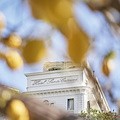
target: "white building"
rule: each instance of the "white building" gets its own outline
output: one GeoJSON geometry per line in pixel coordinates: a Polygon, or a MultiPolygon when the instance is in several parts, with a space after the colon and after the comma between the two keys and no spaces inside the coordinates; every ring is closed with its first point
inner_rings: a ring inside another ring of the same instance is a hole
{"type": "Polygon", "coordinates": [[[82,65],[78,67],[74,65],[70,62],[49,62],[44,64],[43,72],[33,73],[29,73],[24,75],[27,77],[27,92],[24,94],[32,95],[38,98],[43,98],[43,102],[50,105],[54,105],[59,107],[63,109],[71,112],[75,114],[77,114],[81,112],[81,110],[86,111],[87,113],[87,109],[91,107],[91,108],[100,110],[109,111],[110,111],[110,109],[102,90],[97,78],[94,75],[89,66],[89,69],[84,68],[82,65]]]}

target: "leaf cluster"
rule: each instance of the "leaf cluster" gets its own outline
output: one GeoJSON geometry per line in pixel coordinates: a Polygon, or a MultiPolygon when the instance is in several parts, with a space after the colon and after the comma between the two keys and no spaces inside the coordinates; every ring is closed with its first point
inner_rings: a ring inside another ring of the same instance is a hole
{"type": "Polygon", "coordinates": [[[81,114],[80,112],[79,117],[82,117],[86,120],[118,120],[120,117],[119,116],[114,110],[112,111],[107,112],[101,111],[94,109],[90,109],[89,113],[88,113],[81,111],[81,114]]]}

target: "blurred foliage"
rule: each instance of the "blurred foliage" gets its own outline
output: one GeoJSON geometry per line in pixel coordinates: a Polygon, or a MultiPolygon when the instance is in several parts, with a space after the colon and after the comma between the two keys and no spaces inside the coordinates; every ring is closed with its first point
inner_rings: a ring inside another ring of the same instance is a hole
{"type": "Polygon", "coordinates": [[[0,29],[4,29],[6,27],[6,23],[5,18],[2,12],[0,12],[0,29]]]}
{"type": "MultiPolygon", "coordinates": [[[[67,45],[68,45],[67,52],[69,57],[72,61],[78,65],[80,64],[83,59],[85,59],[88,54],[88,53],[92,51],[92,49],[97,50],[97,48],[95,49],[94,43],[96,42],[96,38],[92,38],[85,30],[75,17],[75,13],[73,9],[74,4],[76,1],[70,0],[27,0],[28,3],[24,4],[26,8],[28,4],[29,6],[30,10],[31,8],[32,19],[41,20],[45,22],[50,24],[52,26],[52,30],[57,29],[65,37],[67,45]]],[[[4,3],[0,7],[1,7],[0,16],[0,46],[4,47],[4,49],[0,49],[0,60],[4,60],[7,64],[10,69],[13,70],[20,69],[25,63],[29,64],[33,64],[41,61],[47,53],[47,48],[46,41],[48,40],[37,37],[31,37],[32,31],[32,30],[28,33],[24,30],[25,26],[24,25],[22,26],[23,21],[26,21],[26,25],[29,18],[26,18],[26,19],[21,22],[19,22],[19,13],[16,12],[17,16],[15,20],[13,21],[17,23],[18,24],[10,24],[7,19],[4,14],[3,14],[1,9],[6,9],[13,4],[14,4],[14,2],[12,3],[11,4],[9,0],[8,1],[4,3]],[[24,36],[20,35],[17,28],[22,27],[23,31],[27,34],[24,36]],[[5,29],[9,31],[7,34],[3,34],[5,29]]],[[[118,0],[82,0],[86,5],[93,13],[97,12],[102,14],[107,22],[106,26],[108,26],[108,31],[113,33],[120,38],[120,1],[118,0]]],[[[111,48],[111,50],[106,52],[108,53],[104,55],[102,60],[101,69],[103,73],[106,77],[109,77],[114,67],[114,60],[116,52],[115,50],[111,48]]],[[[20,0],[22,3],[26,3],[26,0],[20,0]]],[[[32,29],[36,29],[37,26],[33,26],[32,29]]],[[[112,96],[110,90],[109,92],[110,96],[112,96]]],[[[81,2],[81,0],[77,0],[78,3],[78,1],[81,2]]],[[[17,11],[17,8],[14,10],[17,11]]],[[[11,16],[13,17],[12,14],[11,12],[11,16]]],[[[101,34],[102,37],[102,33],[98,33],[101,34]]],[[[115,42],[114,39],[113,42],[115,42]]],[[[115,101],[117,100],[112,100],[115,101]]]]}
{"type": "Polygon", "coordinates": [[[103,73],[107,76],[109,76],[109,75],[114,68],[114,64],[113,60],[115,57],[115,53],[112,51],[106,55],[103,61],[102,68],[103,73]]]}
{"type": "Polygon", "coordinates": [[[29,113],[26,107],[22,101],[15,99],[16,100],[12,100],[9,104],[6,109],[6,113],[8,117],[12,120],[29,120],[29,113]]]}
{"type": "Polygon", "coordinates": [[[87,53],[89,46],[89,38],[86,34],[77,24],[75,20],[76,19],[70,19],[69,24],[69,29],[70,27],[69,35],[70,33],[68,40],[68,51],[69,55],[74,62],[80,64],[82,60],[85,56],[86,52],[87,53]]]}
{"type": "Polygon", "coordinates": [[[13,50],[9,50],[6,54],[5,58],[8,66],[12,69],[17,69],[22,67],[23,65],[23,61],[21,57],[18,52],[14,50],[13,52],[13,50]]]}
{"type": "Polygon", "coordinates": [[[88,113],[81,111],[81,114],[80,112],[79,116],[84,118],[86,120],[119,120],[120,118],[120,116],[115,112],[113,111],[115,110],[111,111],[107,112],[107,113],[103,111],[95,110],[97,109],[90,109],[89,113],[88,113]]]}
{"type": "MultiPolygon", "coordinates": [[[[33,17],[37,19],[41,19],[44,21],[48,22],[53,26],[54,26],[66,37],[68,45],[68,52],[69,56],[75,63],[80,64],[83,59],[85,58],[92,43],[91,40],[90,36],[86,33],[77,21],[74,14],[73,9],[73,5],[75,1],[71,0],[52,0],[51,2],[48,0],[28,0],[29,3],[33,17]]],[[[5,60],[8,65],[11,69],[17,69],[23,66],[23,58],[26,63],[31,64],[41,61],[42,59],[46,54],[47,50],[43,40],[34,38],[33,39],[29,38],[22,38],[21,36],[14,32],[16,30],[11,30],[11,31],[7,36],[3,37],[1,36],[1,44],[4,44],[6,48],[11,48],[8,50],[13,52],[7,52],[7,50],[4,52],[0,51],[0,58],[5,60]]],[[[88,0],[87,2],[85,1],[89,8],[94,11],[98,10],[104,14],[108,22],[111,26],[117,30],[116,27],[119,28],[120,19],[116,16],[118,11],[118,14],[120,10],[118,6],[119,6],[119,0],[105,0],[107,1],[99,0],[88,0]]],[[[110,55],[109,54],[104,57],[103,62],[102,69],[103,73],[108,77],[111,71],[111,67],[110,62],[111,64],[111,58],[109,58],[105,57],[110,55]]],[[[0,25],[1,35],[3,29],[7,28],[6,22],[4,14],[0,11],[0,25]]]]}
{"type": "Polygon", "coordinates": [[[8,37],[3,39],[4,44],[10,47],[17,48],[21,46],[22,42],[22,40],[20,36],[19,36],[15,33],[11,33],[8,37]]]}
{"type": "Polygon", "coordinates": [[[25,59],[27,63],[33,63],[38,62],[42,59],[45,54],[46,50],[44,42],[42,40],[38,40],[34,39],[32,40],[28,40],[27,44],[24,46],[23,51],[23,56],[25,59]],[[29,53],[31,54],[28,54],[29,53]]]}

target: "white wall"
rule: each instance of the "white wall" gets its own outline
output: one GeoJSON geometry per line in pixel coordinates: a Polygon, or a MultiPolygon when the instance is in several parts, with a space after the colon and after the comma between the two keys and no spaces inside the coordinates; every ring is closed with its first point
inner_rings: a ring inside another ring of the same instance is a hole
{"type": "Polygon", "coordinates": [[[52,97],[54,96],[46,97],[42,97],[44,102],[44,100],[47,100],[50,102],[48,103],[54,103],[54,105],[64,110],[67,110],[67,100],[73,98],[74,98],[74,110],[75,111],[69,110],[69,112],[77,114],[78,112],[79,114],[81,110],[86,111],[87,105],[87,93],[86,95],[82,94],[79,95],[75,94],[77,95],[71,95],[67,94],[69,95],[56,96],[52,97]]]}
{"type": "Polygon", "coordinates": [[[45,72],[34,74],[27,74],[27,91],[45,90],[58,89],[73,87],[79,86],[83,86],[85,83],[83,81],[83,73],[82,69],[71,69],[67,70],[63,70],[61,71],[62,70],[53,71],[45,72]],[[50,78],[51,79],[53,78],[55,83],[48,83],[49,80],[50,82],[50,78]],[[65,82],[61,82],[63,78],[67,81],[65,82]],[[41,83],[41,81],[45,82],[45,83],[41,83]],[[45,81],[45,80],[47,81],[46,83],[45,81]],[[71,78],[71,82],[70,80],[71,78]]]}
{"type": "MultiPolygon", "coordinates": [[[[27,87],[28,92],[26,92],[26,94],[30,94],[37,97],[38,98],[44,98],[42,99],[47,100],[51,103],[53,103],[57,106],[65,110],[67,110],[67,99],[74,98],[74,113],[76,114],[81,112],[81,110],[88,112],[87,111],[87,101],[90,101],[91,108],[95,109],[100,110],[100,108],[97,102],[98,102],[92,90],[94,86],[91,82],[90,77],[89,80],[85,73],[83,68],[73,68],[75,69],[60,70],[44,72],[40,73],[36,73],[26,74],[28,83],[28,89],[27,87]],[[61,81],[64,77],[65,81],[61,81]],[[51,79],[53,80],[51,83],[51,79]]],[[[97,91],[95,92],[99,92],[101,91],[97,91]]]]}
{"type": "Polygon", "coordinates": [[[59,89],[47,91],[39,91],[27,92],[27,94],[31,94],[37,98],[43,98],[43,102],[44,100],[48,100],[50,104],[51,103],[52,103],[56,104],[54,105],[57,106],[65,110],[67,110],[67,99],[68,99],[74,98],[74,111],[71,111],[76,114],[81,112],[82,110],[87,112],[87,101],[90,101],[91,107],[94,108],[99,109],[99,107],[94,96],[92,92],[92,89],[86,86],[87,87],[83,86],[85,87],[80,87],[65,89],[59,89]]]}

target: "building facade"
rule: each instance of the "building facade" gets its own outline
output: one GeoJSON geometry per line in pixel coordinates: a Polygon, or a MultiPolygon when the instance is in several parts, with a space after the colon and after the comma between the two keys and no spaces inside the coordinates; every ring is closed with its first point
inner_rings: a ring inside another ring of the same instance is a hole
{"type": "Polygon", "coordinates": [[[59,107],[72,113],[77,114],[81,112],[81,111],[85,111],[87,112],[89,108],[91,108],[99,110],[103,110],[107,112],[111,110],[110,109],[102,90],[97,78],[95,77],[88,64],[87,62],[86,64],[88,69],[86,69],[81,63],[81,66],[77,66],[70,62],[49,62],[44,64],[43,72],[33,73],[29,73],[24,75],[27,77],[27,92],[25,92],[25,94],[34,96],[39,99],[40,98],[44,99],[43,100],[43,103],[47,104],[51,106],[54,105],[59,107]]]}

